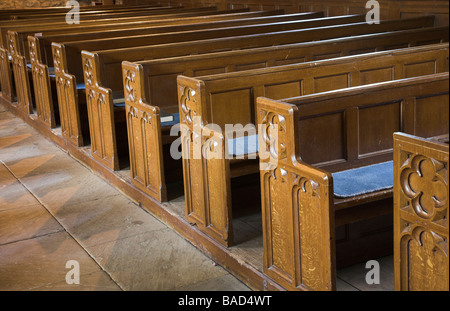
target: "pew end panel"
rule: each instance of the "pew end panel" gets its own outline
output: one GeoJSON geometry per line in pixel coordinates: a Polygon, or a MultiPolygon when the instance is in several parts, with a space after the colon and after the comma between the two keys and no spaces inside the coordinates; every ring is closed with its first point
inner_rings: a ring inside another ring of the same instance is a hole
{"type": "Polygon", "coordinates": [[[50,128],[55,128],[59,120],[59,110],[54,108],[54,103],[52,86],[50,78],[50,74],[49,67],[45,64],[42,63],[41,46],[38,38],[32,36],[28,36],[28,42],[31,68],[33,85],[34,85],[34,97],[36,108],[36,112],[38,119],[50,128]]]}
{"type": "Polygon", "coordinates": [[[80,101],[84,102],[85,98],[79,98],[79,93],[77,85],[77,79],[75,75],[69,73],[67,59],[66,50],[64,44],[57,43],[53,42],[52,45],[52,49],[53,61],[55,72],[56,91],[57,95],[60,118],[61,130],[63,137],[69,142],[77,146],[82,146],[86,144],[86,141],[89,141],[89,132],[82,129],[81,120],[82,105],[80,105],[80,101]]]}
{"type": "Polygon", "coordinates": [[[17,32],[12,31],[8,31],[7,38],[8,48],[11,59],[17,103],[18,107],[25,113],[30,114],[34,113],[33,105],[31,97],[30,81],[29,76],[27,65],[27,61],[25,57],[21,55],[22,48],[19,43],[17,32]]]}
{"type": "Polygon", "coordinates": [[[167,200],[167,192],[164,173],[163,146],[161,128],[160,112],[159,107],[149,105],[145,97],[143,79],[142,66],[127,62],[122,62],[124,95],[129,148],[130,154],[130,173],[133,184],[147,194],[161,202],[167,200]]]}
{"type": "Polygon", "coordinates": [[[7,49],[3,47],[0,47],[0,77],[1,95],[6,102],[11,102],[15,101],[15,94],[13,84],[13,78],[11,64],[9,58],[9,53],[7,49]]]}
{"type": "Polygon", "coordinates": [[[261,128],[259,132],[259,145],[263,226],[264,250],[263,265],[264,273],[286,288],[292,290],[336,290],[336,274],[333,196],[333,180],[331,174],[297,160],[295,150],[296,146],[291,138],[297,135],[297,125],[295,116],[299,112],[295,106],[281,103],[265,104],[270,100],[260,97],[257,101],[257,122],[261,128]]]}
{"type": "Polygon", "coordinates": [[[449,200],[448,175],[449,157],[448,134],[446,143],[439,142],[404,133],[398,132],[393,134],[394,144],[394,276],[395,290],[400,291],[449,290],[449,263],[448,252],[449,230],[449,200]]]}
{"type": "Polygon", "coordinates": [[[231,200],[230,169],[229,163],[224,156],[224,136],[219,132],[212,129],[208,131],[207,136],[203,135],[202,125],[203,121],[200,117],[208,107],[200,105],[205,102],[204,93],[204,86],[202,82],[185,76],[179,76],[177,79],[182,151],[182,158],[185,200],[185,216],[188,221],[198,226],[200,230],[206,232],[217,241],[226,247],[233,245],[233,233],[231,219],[231,211],[228,207],[231,200]],[[210,183],[217,185],[216,192],[211,191],[210,183]],[[203,160],[202,153],[208,156],[209,161],[203,160]]]}
{"type": "Polygon", "coordinates": [[[86,92],[86,99],[89,123],[89,129],[91,141],[91,153],[94,159],[95,159],[111,170],[119,170],[119,159],[116,137],[115,114],[113,103],[113,93],[111,89],[104,88],[100,84],[100,69],[99,54],[86,51],[82,51],[82,63],[84,75],[84,81],[86,92]]]}

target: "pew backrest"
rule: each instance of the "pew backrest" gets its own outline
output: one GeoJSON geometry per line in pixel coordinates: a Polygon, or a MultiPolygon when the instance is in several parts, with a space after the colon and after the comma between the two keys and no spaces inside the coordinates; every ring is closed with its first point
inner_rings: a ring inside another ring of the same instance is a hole
{"type": "Polygon", "coordinates": [[[145,89],[139,91],[145,95],[146,103],[164,109],[175,110],[178,106],[176,90],[176,75],[182,75],[192,77],[233,72],[320,60],[379,51],[410,47],[428,44],[448,42],[449,29],[447,25],[442,27],[435,27],[349,37],[287,45],[281,46],[222,52],[140,61],[133,63],[124,61],[122,65],[123,69],[132,70],[138,66],[142,68],[145,89]]]}
{"type": "MultiPolygon", "coordinates": [[[[295,153],[297,159],[314,166],[333,172],[349,169],[392,160],[393,154],[393,133],[399,131],[428,138],[448,133],[449,119],[448,115],[449,107],[448,72],[424,75],[424,76],[377,83],[284,99],[279,101],[290,105],[296,112],[293,118],[296,130],[291,142],[286,143],[287,148],[296,147],[285,153],[290,154],[295,153]]],[[[265,114],[272,111],[267,110],[263,113],[261,109],[273,99],[258,98],[258,120],[263,120],[265,114]]]]}
{"type": "MultiPolygon", "coordinates": [[[[195,103],[191,101],[189,111],[196,111],[197,115],[201,117],[203,124],[214,123],[223,129],[226,124],[255,124],[255,101],[258,96],[276,99],[298,96],[354,86],[380,82],[448,71],[448,43],[350,56],[298,64],[198,77],[178,76],[178,93],[183,95],[185,88],[195,92],[195,103]]],[[[179,101],[180,119],[182,123],[187,104],[179,101]]],[[[326,156],[317,154],[317,159],[326,156]]]]}
{"type": "MultiPolygon", "coordinates": [[[[149,59],[224,51],[276,45],[298,42],[302,42],[327,39],[347,36],[415,28],[427,27],[431,25],[433,18],[423,17],[425,18],[417,18],[388,21],[383,21],[376,25],[370,25],[364,22],[341,25],[337,25],[270,33],[264,33],[241,36],[221,38],[213,38],[208,40],[188,41],[146,46],[137,46],[133,47],[109,50],[93,51],[82,51],[82,59],[92,59],[94,54],[98,56],[99,64],[93,64],[102,68],[99,84],[113,89],[114,91],[122,89],[121,76],[121,62],[124,60],[132,61],[149,59]]],[[[71,45],[77,45],[76,42],[64,44],[67,54],[76,55],[77,52],[67,48],[71,45]]],[[[187,40],[188,38],[181,37],[180,40],[187,40]]],[[[58,47],[53,43],[54,48],[58,47]]]]}

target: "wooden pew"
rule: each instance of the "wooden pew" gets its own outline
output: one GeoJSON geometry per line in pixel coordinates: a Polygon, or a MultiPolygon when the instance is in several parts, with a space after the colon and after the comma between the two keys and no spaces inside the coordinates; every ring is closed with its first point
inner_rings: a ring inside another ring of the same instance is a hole
{"type": "MultiPolygon", "coordinates": [[[[276,151],[269,157],[259,160],[266,169],[261,171],[261,179],[264,250],[264,273],[289,290],[336,290],[336,227],[353,220],[346,217],[349,212],[362,218],[371,218],[392,211],[392,200],[385,200],[388,195],[392,196],[393,168],[392,161],[393,133],[397,131],[412,132],[425,136],[432,132],[438,135],[448,133],[448,72],[445,73],[368,85],[281,100],[257,98],[258,123],[267,128],[275,127],[278,137],[270,142],[264,138],[260,146],[260,153],[264,152],[266,146],[276,151]],[[339,146],[338,150],[331,151],[330,146],[339,146]],[[431,114],[436,122],[429,122],[431,114]],[[349,196],[342,200],[341,195],[349,196]]],[[[377,246],[372,244],[368,248],[377,246]]]]}
{"type": "MultiPolygon", "coordinates": [[[[80,11],[79,16],[81,22],[85,20],[94,19],[112,18],[129,17],[134,16],[151,14],[157,11],[165,10],[169,11],[170,10],[183,9],[183,6],[172,6],[174,7],[167,6],[165,7],[159,6],[155,7],[142,8],[132,9],[134,8],[115,11],[109,11],[105,12],[92,10],[93,11],[80,11]]],[[[65,20],[67,12],[61,12],[63,13],[45,14],[40,14],[40,19],[52,20],[53,19],[60,19],[65,20]]],[[[18,20],[27,19],[36,17],[33,15],[19,14],[17,15],[13,15],[11,19],[18,20]]]]}
{"type": "MultiPolygon", "coordinates": [[[[53,60],[55,57],[55,53],[59,54],[56,57],[59,59],[65,59],[67,58],[66,54],[71,55],[69,56],[74,63],[78,60],[79,46],[73,47],[73,45],[79,45],[75,43],[61,44],[53,43],[53,60]]],[[[75,80],[76,75],[76,81],[82,81],[83,78],[81,70],[72,71],[73,74],[70,79],[68,75],[69,74],[68,70],[64,67],[62,74],[59,78],[67,80],[72,79],[71,85],[76,85],[75,80]]],[[[171,55],[177,55],[186,48],[180,49],[174,46],[170,47],[171,51],[169,51],[163,45],[159,45],[158,48],[160,57],[163,57],[171,55]]],[[[71,137],[75,137],[75,144],[82,144],[82,137],[79,136],[80,130],[76,128],[68,132],[71,137]]],[[[195,50],[203,49],[203,50],[207,51],[211,50],[211,44],[208,40],[204,40],[201,42],[192,42],[192,44],[200,43],[200,47],[195,47],[195,50]]],[[[68,100],[62,99],[62,102],[72,101],[77,107],[76,90],[74,90],[68,94],[68,100]]],[[[250,40],[252,45],[254,46],[258,44],[266,44],[267,41],[257,40],[250,40]]],[[[119,58],[126,59],[130,59],[129,56],[132,51],[128,51],[119,58]]],[[[239,48],[244,38],[240,38],[240,42],[235,42],[233,48],[239,48]]],[[[284,40],[297,40],[295,34],[294,33],[284,40]]],[[[82,68],[81,64],[72,63],[73,68],[82,68]]],[[[119,71],[118,74],[120,77],[120,62],[116,61],[116,67],[119,71]]],[[[130,58],[133,60],[142,58],[142,52],[140,55],[130,58]]],[[[120,89],[121,87],[117,82],[115,88],[116,89],[120,89]]],[[[178,36],[179,39],[185,39],[185,37],[178,36]]],[[[78,124],[78,121],[75,121],[71,124],[78,124]]],[[[75,111],[79,108],[75,108],[70,111],[75,111]]],[[[149,54],[143,51],[144,55],[148,55],[149,54]]],[[[57,102],[61,105],[61,99],[57,102]]],[[[154,52],[152,58],[156,57],[154,52]]],[[[122,54],[122,50],[117,51],[122,54]]],[[[72,120],[76,120],[79,118],[77,117],[72,120]]],[[[64,60],[63,63],[67,63],[64,60]]]]}
{"type": "MultiPolygon", "coordinates": [[[[185,30],[190,29],[207,29],[225,26],[255,24],[262,22],[277,22],[285,20],[300,20],[309,18],[320,17],[324,13],[306,13],[286,15],[277,15],[248,18],[240,13],[237,15],[229,13],[230,14],[205,16],[199,18],[190,18],[184,24],[184,18],[175,19],[172,26],[158,26],[158,22],[148,24],[154,26],[134,29],[121,29],[116,31],[85,33],[79,33],[69,36],[65,34],[60,35],[32,37],[28,37],[28,45],[30,48],[30,55],[31,69],[33,73],[33,82],[35,85],[35,102],[38,118],[50,127],[54,127],[58,124],[54,118],[52,100],[52,92],[50,86],[51,80],[49,74],[44,74],[45,70],[51,70],[53,66],[48,66],[49,62],[54,63],[48,58],[51,58],[51,44],[53,41],[58,42],[68,42],[80,39],[94,38],[99,37],[104,38],[117,35],[128,36],[146,33],[172,32],[181,29],[185,30]],[[213,22],[217,19],[222,19],[223,21],[217,22],[213,22]],[[197,23],[194,21],[202,21],[197,23]]],[[[267,15],[267,12],[251,12],[255,14],[267,15]]],[[[29,95],[30,101],[33,101],[32,94],[29,95]]],[[[271,11],[270,13],[280,13],[277,11],[271,11]]],[[[168,22],[164,24],[169,25],[173,23],[168,22]]]]}
{"type": "MultiPolygon", "coordinates": [[[[11,70],[6,64],[9,54],[8,47],[11,43],[7,36],[8,30],[25,31],[25,35],[17,37],[16,41],[20,39],[19,46],[14,49],[21,52],[20,56],[29,56],[26,34],[30,34],[25,30],[28,29],[34,34],[40,35],[44,29],[48,30],[65,29],[65,33],[73,33],[83,31],[90,31],[94,29],[118,29],[126,27],[140,27],[143,23],[143,21],[147,22],[151,21],[163,23],[169,21],[169,19],[193,16],[202,16],[221,15],[225,13],[233,14],[243,10],[217,11],[215,7],[204,7],[206,8],[184,9],[171,9],[169,14],[167,10],[161,10],[150,15],[146,15],[140,17],[109,19],[90,21],[84,21],[79,25],[69,25],[65,22],[51,23],[47,23],[40,20],[32,20],[29,26],[16,26],[17,24],[22,25],[22,22],[18,22],[14,21],[0,28],[1,33],[0,40],[0,58],[3,62],[0,62],[0,71],[2,75],[0,81],[4,86],[3,97],[8,101],[14,100],[15,94],[13,87],[11,70]]],[[[259,15],[262,12],[252,13],[259,15]]]]}
{"type": "MultiPolygon", "coordinates": [[[[418,19],[408,19],[389,21],[383,21],[377,25],[369,25],[364,22],[339,26],[331,26],[276,33],[260,34],[249,36],[241,36],[219,39],[186,42],[179,45],[156,45],[95,52],[82,51],[82,65],[86,90],[91,96],[87,95],[88,109],[95,109],[102,108],[101,112],[95,111],[94,115],[105,119],[101,124],[101,129],[96,127],[100,124],[89,122],[91,138],[91,150],[94,158],[113,170],[119,168],[115,135],[114,122],[112,118],[113,104],[113,94],[116,90],[119,94],[123,91],[121,61],[126,60],[130,61],[180,55],[187,55],[195,53],[204,53],[216,51],[276,45],[282,42],[297,42],[314,40],[367,33],[372,33],[402,29],[414,28],[428,25],[429,19],[418,19]],[[90,103],[100,99],[105,101],[105,105],[93,107],[90,103]]],[[[61,45],[54,44],[54,59],[61,59],[61,45]]],[[[57,75],[61,72],[66,73],[67,69],[55,70],[57,77],[68,80],[69,76],[57,75]]],[[[69,97],[68,102],[75,102],[74,91],[63,95],[69,97]]],[[[122,153],[128,155],[127,147],[122,153]]],[[[92,115],[88,119],[98,119],[92,115]]],[[[124,112],[116,111],[120,114],[124,112]]]]}
{"type": "MultiPolygon", "coordinates": [[[[447,120],[447,134],[442,136],[426,138],[438,132],[427,132],[425,127],[417,132],[410,129],[409,133],[417,133],[414,135],[398,132],[393,135],[394,191],[394,270],[395,291],[449,291],[449,262],[448,255],[449,227],[448,178],[449,156],[448,133],[448,118],[447,120]]],[[[445,114],[445,110],[437,113],[445,114]]],[[[429,100],[431,105],[435,101],[429,100]]]]}
{"type": "MultiPolygon", "coordinates": [[[[25,62],[28,57],[28,45],[23,41],[21,39],[16,32],[11,30],[12,28],[8,32],[7,39],[9,52],[13,63],[25,62]],[[10,52],[13,51],[14,55],[10,52]]],[[[17,99],[20,105],[26,109],[27,106],[31,104],[30,86],[25,85],[26,81],[25,77],[20,77],[18,83],[22,83],[20,90],[24,92],[24,94],[17,94],[17,99]]],[[[78,28],[82,28],[86,31],[90,31],[96,27],[82,25],[78,27],[73,27],[72,25],[56,26],[53,25],[46,28],[51,29],[56,29],[61,28],[60,32],[67,33],[74,33],[82,30],[78,28]]],[[[183,9],[192,12],[198,11],[205,13],[212,12],[210,8],[199,8],[201,9],[183,9]],[[207,9],[210,11],[205,11],[207,9]]],[[[2,83],[8,86],[13,84],[7,80],[11,77],[8,73],[1,78],[6,82],[2,83]]],[[[118,28],[123,28],[122,24],[119,24],[111,26],[106,24],[97,27],[118,28]]],[[[33,31],[42,31],[45,28],[33,27],[33,31]]],[[[4,51],[0,53],[3,60],[6,56],[6,52],[4,51]]],[[[154,17],[159,19],[159,15],[154,17]]],[[[174,17],[181,17],[179,16],[171,15],[174,17]]]]}
{"type": "MultiPolygon", "coordinates": [[[[18,39],[25,43],[29,35],[42,37],[47,35],[91,33],[93,32],[128,29],[141,28],[147,25],[152,26],[157,24],[162,25],[168,24],[169,25],[175,24],[175,22],[182,23],[183,19],[178,21],[179,18],[197,18],[191,22],[199,22],[204,18],[208,18],[214,16],[218,20],[222,20],[230,14],[245,13],[247,14],[236,15],[236,18],[240,17],[243,18],[255,16],[265,16],[277,14],[283,14],[281,10],[249,12],[241,9],[235,10],[217,11],[215,7],[203,7],[205,8],[186,9],[182,9],[167,11],[159,11],[152,14],[146,14],[142,16],[129,17],[127,18],[89,20],[79,24],[67,24],[66,22],[44,23],[37,25],[35,20],[30,21],[31,25],[12,24],[3,26],[1,30],[2,34],[1,40],[7,43],[7,35],[8,31],[13,31],[18,33],[18,39]]],[[[23,43],[24,53],[27,54],[26,45],[23,43]]]]}
{"type": "Polygon", "coordinates": [[[125,96],[125,109],[127,113],[127,130],[129,134],[130,166],[131,180],[139,188],[151,196],[162,201],[167,200],[167,187],[165,183],[164,161],[171,161],[167,145],[171,144],[174,138],[170,136],[170,126],[155,124],[151,126],[145,125],[146,135],[139,135],[144,131],[140,116],[144,116],[156,120],[160,109],[170,113],[178,113],[177,82],[177,75],[193,77],[209,74],[215,74],[305,62],[392,49],[444,42],[448,41],[448,27],[434,27],[368,35],[302,43],[283,46],[260,48],[167,58],[131,63],[124,60],[122,67],[125,88],[133,89],[138,95],[131,97],[125,96]],[[129,77],[134,77],[135,83],[131,82],[129,77]],[[140,150],[149,150],[143,154],[140,150]],[[129,117],[132,110],[134,117],[129,117]]]}
{"type": "MultiPolygon", "coordinates": [[[[72,9],[67,7],[37,7],[33,8],[11,9],[6,9],[0,10],[0,21],[7,20],[13,20],[13,16],[20,14],[25,15],[29,15],[29,19],[39,18],[39,16],[45,14],[66,13],[72,9]]],[[[89,6],[79,6],[80,12],[89,11],[101,11],[103,12],[134,9],[141,8],[159,7],[162,5],[156,4],[145,4],[141,5],[104,5],[95,7],[89,6]]]]}
{"type": "MultiPolygon", "coordinates": [[[[279,15],[280,11],[270,11],[266,12],[254,12],[231,14],[233,12],[228,12],[228,14],[218,15],[211,15],[188,19],[180,18],[168,21],[154,21],[143,24],[138,28],[128,29],[128,24],[115,30],[103,31],[109,27],[94,28],[90,27],[76,33],[67,34],[68,30],[60,31],[62,30],[52,31],[53,33],[58,32],[63,34],[47,36],[47,32],[42,33],[42,36],[29,37],[28,42],[29,46],[33,45],[39,48],[44,58],[37,60],[39,63],[47,65],[51,57],[51,42],[69,42],[96,38],[125,37],[164,32],[174,32],[181,29],[186,30],[217,28],[241,25],[249,25],[261,23],[272,23],[291,20],[300,20],[323,16],[323,13],[319,12],[284,15],[284,14],[279,15]],[[93,31],[97,29],[102,31],[93,31]]],[[[23,36],[28,32],[23,33],[18,33],[19,40],[23,40],[23,36]]]]}
{"type": "MultiPolygon", "coordinates": [[[[225,246],[233,245],[233,233],[230,215],[232,210],[231,185],[230,177],[246,174],[259,170],[257,161],[230,158],[214,161],[211,167],[198,148],[206,148],[207,137],[201,137],[199,133],[209,124],[215,124],[224,131],[226,124],[256,124],[257,113],[255,107],[256,97],[263,96],[275,99],[321,92],[341,88],[448,71],[448,44],[434,45],[365,54],[312,62],[192,78],[193,77],[178,76],[178,91],[180,119],[182,130],[182,150],[197,151],[196,159],[192,159],[192,154],[183,155],[183,168],[186,209],[186,218],[225,246]],[[219,187],[217,183],[209,180],[213,176],[226,176],[227,182],[219,187]],[[193,133],[196,125],[197,140],[188,139],[189,133],[193,133]],[[194,117],[199,118],[197,125],[192,122],[194,117]],[[235,170],[233,163],[237,162],[235,170]],[[216,219],[210,219],[213,214],[216,219]],[[217,224],[211,227],[212,222],[217,224]]],[[[224,138],[215,142],[224,151],[229,141],[224,138]]],[[[225,137],[225,132],[212,131],[212,136],[225,137]]],[[[318,153],[318,158],[327,155],[318,153]]],[[[338,152],[338,146],[334,146],[338,152]]]]}

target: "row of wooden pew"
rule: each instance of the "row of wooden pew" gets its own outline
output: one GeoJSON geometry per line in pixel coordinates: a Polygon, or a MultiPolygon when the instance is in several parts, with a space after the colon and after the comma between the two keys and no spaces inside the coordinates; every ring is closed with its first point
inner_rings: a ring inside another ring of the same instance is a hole
{"type": "Polygon", "coordinates": [[[336,268],[390,254],[394,244],[395,288],[399,290],[448,289],[448,71],[449,65],[448,26],[435,27],[433,16],[388,20],[375,24],[366,24],[364,15],[327,16],[322,12],[285,14],[281,11],[218,10],[214,7],[191,8],[146,6],[84,9],[80,25],[66,25],[63,9],[0,12],[0,64],[1,100],[49,133],[56,133],[71,148],[89,149],[91,158],[104,170],[112,172],[129,171],[129,184],[162,206],[177,193],[176,185],[183,184],[186,221],[227,251],[237,244],[233,221],[233,213],[247,205],[256,205],[262,217],[263,254],[261,258],[263,274],[287,290],[336,290],[336,268]],[[167,115],[173,119],[160,119],[167,115]]]}

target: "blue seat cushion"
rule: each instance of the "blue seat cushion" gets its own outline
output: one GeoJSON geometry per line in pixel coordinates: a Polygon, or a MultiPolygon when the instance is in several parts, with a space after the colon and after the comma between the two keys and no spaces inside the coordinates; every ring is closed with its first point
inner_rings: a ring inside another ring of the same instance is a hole
{"type": "Polygon", "coordinates": [[[48,67],[49,75],[51,77],[55,77],[55,68],[53,67],[48,67]]]}
{"type": "Polygon", "coordinates": [[[231,156],[241,156],[243,155],[257,153],[258,151],[258,135],[248,135],[250,136],[236,137],[238,138],[228,139],[228,154],[231,156]]]}
{"type": "Polygon", "coordinates": [[[178,124],[180,121],[179,117],[179,113],[174,113],[172,114],[174,118],[172,121],[161,122],[161,126],[164,127],[172,126],[178,124]]]}
{"type": "Polygon", "coordinates": [[[122,101],[118,101],[114,103],[113,102],[114,107],[125,107],[125,102],[124,100],[122,101]]]}
{"type": "Polygon", "coordinates": [[[385,162],[362,167],[333,173],[334,193],[335,197],[342,198],[347,198],[379,191],[389,189],[393,187],[393,161],[385,162]]]}

